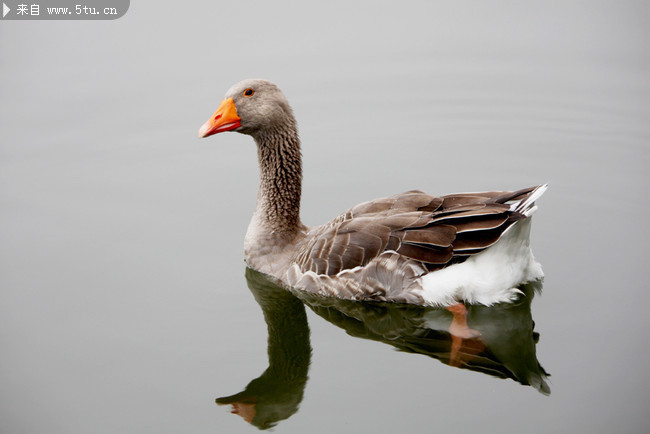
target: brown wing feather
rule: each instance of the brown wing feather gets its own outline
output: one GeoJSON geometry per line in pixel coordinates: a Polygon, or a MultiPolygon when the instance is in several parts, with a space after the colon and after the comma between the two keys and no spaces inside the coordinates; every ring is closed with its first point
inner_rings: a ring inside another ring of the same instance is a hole
{"type": "Polygon", "coordinates": [[[412,192],[397,196],[392,209],[408,209],[417,210],[420,208],[429,206],[431,202],[432,197],[431,196],[421,192],[412,192]]]}
{"type": "Polygon", "coordinates": [[[473,217],[483,215],[487,215],[500,214],[509,211],[510,206],[503,204],[486,204],[478,204],[474,206],[467,205],[450,210],[445,210],[433,213],[432,216],[434,221],[440,221],[448,219],[455,219],[467,217],[473,217]]]}
{"type": "Polygon", "coordinates": [[[524,216],[511,210],[507,202],[523,199],[536,188],[534,187],[513,192],[493,192],[458,194],[435,197],[416,190],[363,203],[354,207],[325,226],[315,229],[309,240],[298,253],[296,260],[303,271],[311,270],[318,274],[334,275],[342,271],[365,265],[386,251],[394,251],[430,270],[438,269],[453,263],[461,262],[470,256],[478,253],[495,243],[509,226],[524,216]]]}
{"type": "Polygon", "coordinates": [[[451,246],[444,249],[433,249],[418,245],[404,243],[397,249],[397,253],[417,261],[433,264],[446,264],[451,260],[453,253],[451,246]]]}
{"type": "Polygon", "coordinates": [[[438,197],[432,197],[431,201],[426,205],[419,208],[418,210],[421,211],[429,212],[433,212],[439,209],[443,203],[443,199],[438,197]]]}
{"type": "Polygon", "coordinates": [[[484,203],[493,197],[489,194],[480,195],[476,194],[456,194],[442,197],[442,209],[446,209],[458,207],[468,205],[475,205],[479,203],[484,203]]]}
{"type": "Polygon", "coordinates": [[[453,226],[447,225],[435,225],[422,229],[418,229],[403,231],[404,235],[402,238],[402,242],[413,244],[421,244],[445,248],[451,246],[456,236],[457,229],[453,226]]]}
{"type": "Polygon", "coordinates": [[[506,213],[496,215],[484,216],[471,219],[466,219],[453,223],[458,233],[476,231],[489,230],[497,228],[506,222],[510,218],[506,213]]]}
{"type": "Polygon", "coordinates": [[[473,250],[481,249],[482,250],[494,244],[500,237],[503,231],[499,228],[495,228],[497,229],[467,232],[459,234],[453,244],[454,251],[473,250]]]}
{"type": "Polygon", "coordinates": [[[384,198],[366,202],[365,202],[356,206],[349,211],[353,217],[364,215],[374,214],[391,209],[395,201],[393,198],[384,198]]]}
{"type": "Polygon", "coordinates": [[[495,202],[500,203],[504,203],[510,201],[514,201],[523,199],[538,188],[540,186],[534,186],[536,187],[531,187],[523,189],[513,192],[502,192],[491,199],[495,202]]]}
{"type": "Polygon", "coordinates": [[[348,268],[343,266],[345,265],[344,264],[342,260],[342,257],[337,255],[333,255],[332,257],[328,257],[327,259],[329,266],[327,273],[329,275],[334,275],[341,271],[348,268]]]}

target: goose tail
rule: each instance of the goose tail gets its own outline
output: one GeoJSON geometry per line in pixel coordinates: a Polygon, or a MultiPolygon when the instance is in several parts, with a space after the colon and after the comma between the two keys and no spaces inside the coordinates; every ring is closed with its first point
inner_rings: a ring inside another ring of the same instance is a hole
{"type": "Polygon", "coordinates": [[[524,198],[514,202],[511,205],[511,211],[516,212],[522,214],[527,217],[530,217],[537,209],[535,202],[544,194],[548,187],[548,183],[545,183],[536,187],[525,196],[524,198]]]}

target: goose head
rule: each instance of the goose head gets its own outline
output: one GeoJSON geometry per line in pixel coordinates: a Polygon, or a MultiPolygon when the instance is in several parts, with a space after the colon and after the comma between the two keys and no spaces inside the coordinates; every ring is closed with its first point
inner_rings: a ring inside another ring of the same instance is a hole
{"type": "Polygon", "coordinates": [[[274,83],[259,79],[248,79],[233,85],[227,92],[223,100],[213,115],[203,125],[199,130],[198,137],[202,138],[226,131],[234,131],[254,137],[266,131],[294,127],[295,123],[290,105],[284,95],[274,83]]]}

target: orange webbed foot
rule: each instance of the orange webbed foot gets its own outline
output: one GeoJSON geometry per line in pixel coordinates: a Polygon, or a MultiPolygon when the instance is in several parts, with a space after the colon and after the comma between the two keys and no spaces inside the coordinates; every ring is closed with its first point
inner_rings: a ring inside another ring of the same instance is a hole
{"type": "Polygon", "coordinates": [[[449,327],[449,331],[452,340],[450,352],[450,356],[449,365],[458,367],[462,365],[468,357],[478,353],[485,347],[484,343],[480,340],[481,333],[479,331],[469,328],[467,321],[467,310],[464,304],[459,303],[445,308],[452,313],[453,317],[452,321],[449,327]],[[465,343],[466,340],[471,342],[465,343]]]}

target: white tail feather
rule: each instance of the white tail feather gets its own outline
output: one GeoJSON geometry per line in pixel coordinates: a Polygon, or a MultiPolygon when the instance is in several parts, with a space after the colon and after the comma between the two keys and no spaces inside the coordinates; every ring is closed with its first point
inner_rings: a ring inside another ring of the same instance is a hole
{"type": "Polygon", "coordinates": [[[536,210],[535,201],[542,196],[547,189],[549,184],[544,184],[539,186],[531,192],[529,196],[523,200],[516,202],[511,205],[511,210],[523,214],[528,217],[533,214],[536,210]]]}
{"type": "Polygon", "coordinates": [[[471,303],[477,303],[487,305],[511,301],[518,296],[519,292],[516,288],[518,284],[539,279],[543,276],[541,265],[535,260],[529,245],[529,239],[531,219],[524,219],[513,224],[506,232],[497,243],[482,252],[470,257],[465,261],[427,274],[421,277],[422,289],[421,294],[427,304],[434,305],[449,305],[461,300],[471,303]]]}

